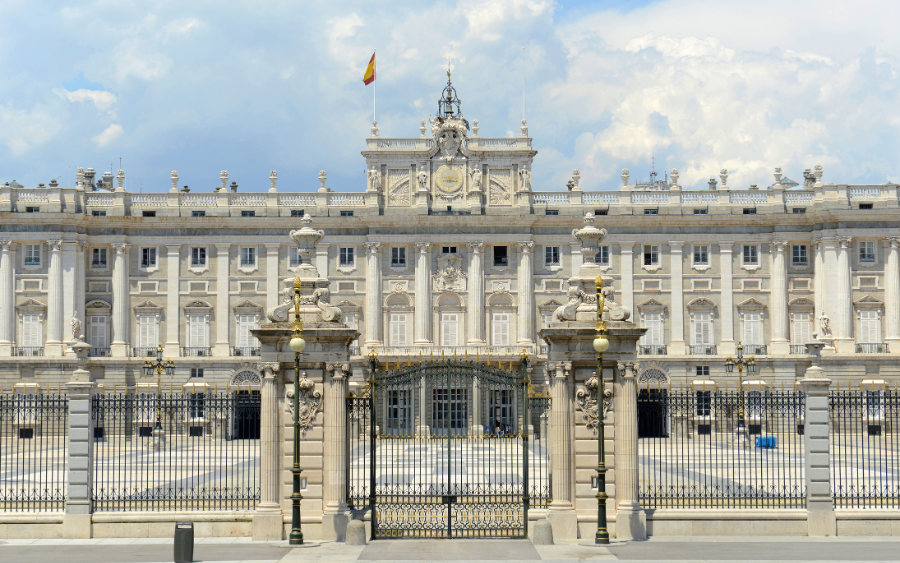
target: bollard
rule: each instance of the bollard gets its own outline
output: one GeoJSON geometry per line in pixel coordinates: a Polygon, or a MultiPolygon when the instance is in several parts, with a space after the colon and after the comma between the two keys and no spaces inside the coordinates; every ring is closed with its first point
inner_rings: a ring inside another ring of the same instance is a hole
{"type": "Polygon", "coordinates": [[[174,543],[174,563],[193,563],[194,532],[193,527],[193,522],[177,522],[176,525],[174,543]]]}

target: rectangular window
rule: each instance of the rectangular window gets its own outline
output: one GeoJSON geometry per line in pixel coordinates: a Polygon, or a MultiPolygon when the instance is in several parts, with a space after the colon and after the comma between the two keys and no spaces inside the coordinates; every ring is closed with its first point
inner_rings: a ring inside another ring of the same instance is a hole
{"type": "Polygon", "coordinates": [[[758,265],[759,262],[758,257],[758,247],[755,245],[743,245],[743,265],[758,265]]]}
{"type": "Polygon", "coordinates": [[[696,416],[709,417],[712,415],[712,410],[711,391],[696,391],[696,416]]]}
{"type": "MultiPolygon", "coordinates": [[[[190,419],[199,419],[204,417],[204,407],[205,400],[204,393],[191,393],[189,399],[189,413],[188,415],[190,419]]],[[[199,433],[196,435],[202,435],[202,427],[195,427],[191,427],[191,431],[195,431],[195,428],[199,429],[199,433]]],[[[194,435],[193,432],[189,435],[194,435]]]]}
{"type": "Polygon", "coordinates": [[[456,254],[457,252],[457,247],[455,246],[443,246],[442,249],[442,254],[456,254]]]}
{"type": "Polygon", "coordinates": [[[492,313],[492,326],[493,346],[508,346],[510,341],[510,313],[492,313]]]}
{"type": "Polygon", "coordinates": [[[24,266],[41,266],[41,244],[35,244],[33,245],[25,245],[25,259],[24,266]]]}
{"type": "Polygon", "coordinates": [[[406,258],[406,247],[391,247],[391,266],[401,268],[406,267],[407,263],[406,258]]]}
{"type": "Polygon", "coordinates": [[[860,203],[859,205],[859,209],[862,210],[870,210],[874,207],[872,203],[860,203]]]}
{"type": "Polygon", "coordinates": [[[559,215],[559,211],[557,210],[552,210],[548,209],[546,210],[545,211],[545,215],[550,216],[557,216],[559,215]]]}
{"type": "Polygon", "coordinates": [[[762,345],[762,329],[761,314],[757,312],[748,312],[743,314],[743,344],[750,345],[762,345]]]}
{"type": "Polygon", "coordinates": [[[560,264],[560,247],[556,246],[549,246],[545,248],[545,266],[555,266],[560,264]]]}
{"type": "Polygon", "coordinates": [[[880,321],[877,311],[859,311],[860,323],[860,329],[859,342],[869,344],[880,343],[880,321]]]}
{"type": "Polygon", "coordinates": [[[207,317],[204,315],[189,315],[189,328],[188,332],[189,340],[189,346],[193,348],[203,348],[208,347],[208,332],[207,317]]]}
{"type": "Polygon", "coordinates": [[[206,217],[206,213],[205,210],[196,210],[192,211],[192,217],[193,217],[197,218],[206,217]]]}
{"type": "Polygon", "coordinates": [[[410,429],[413,421],[412,410],[412,402],[409,390],[391,390],[387,392],[387,410],[388,428],[392,430],[404,431],[410,429]]]}
{"type": "Polygon", "coordinates": [[[22,337],[22,347],[41,347],[43,344],[41,323],[39,314],[23,314],[22,337]]]}
{"type": "Polygon", "coordinates": [[[792,245],[792,262],[794,266],[804,266],[808,265],[808,260],[807,245],[792,245]]]}
{"type": "Polygon", "coordinates": [[[643,260],[644,265],[649,266],[654,265],[658,265],[659,253],[659,249],[658,245],[644,245],[643,250],[643,260]]]}
{"type": "Polygon", "coordinates": [[[193,247],[191,250],[191,267],[202,267],[206,266],[207,260],[205,247],[193,247]]]}
{"type": "Polygon", "coordinates": [[[792,213],[795,214],[805,214],[806,212],[806,208],[792,208],[792,213]]]}
{"type": "Polygon", "coordinates": [[[252,267],[256,265],[256,247],[241,247],[241,267],[252,267]]]}
{"type": "Polygon", "coordinates": [[[106,348],[108,344],[107,336],[108,332],[107,327],[107,316],[96,316],[92,315],[88,317],[89,334],[88,343],[94,348],[106,348]]]}
{"type": "Polygon", "coordinates": [[[644,215],[658,215],[658,210],[656,209],[644,209],[644,215]]]}
{"type": "Polygon", "coordinates": [[[710,313],[694,313],[694,345],[703,346],[707,346],[712,344],[712,323],[710,313]]]}
{"type": "MultiPolygon", "coordinates": [[[[345,313],[343,316],[343,322],[350,328],[354,330],[359,330],[359,313],[352,312],[350,313],[345,313]]],[[[353,345],[358,347],[359,343],[358,337],[352,341],[353,345]]]]}
{"type": "Polygon", "coordinates": [[[141,268],[149,268],[157,266],[157,248],[153,247],[151,248],[142,248],[141,263],[141,268]]]}
{"type": "Polygon", "coordinates": [[[407,346],[407,314],[403,313],[391,313],[389,316],[389,340],[390,346],[407,346]]]}
{"type": "Polygon", "coordinates": [[[792,314],[793,328],[792,340],[794,345],[804,345],[810,341],[810,313],[806,312],[796,312],[792,314]]]}
{"type": "Polygon", "coordinates": [[[296,267],[300,265],[300,258],[297,246],[290,246],[289,249],[289,259],[290,267],[296,267]]]}
{"type": "Polygon", "coordinates": [[[142,217],[156,217],[156,211],[148,211],[146,210],[142,212],[142,217]]]}
{"type": "Polygon", "coordinates": [[[647,313],[643,315],[644,321],[644,327],[648,329],[643,336],[643,344],[650,346],[664,345],[663,328],[663,322],[661,313],[647,313]]]}
{"type": "Polygon", "coordinates": [[[709,245],[695,245],[693,248],[693,263],[696,265],[709,265],[709,245]]]}
{"type": "Polygon", "coordinates": [[[508,266],[508,246],[493,246],[493,266],[508,266]]]}
{"type": "Polygon", "coordinates": [[[38,213],[40,212],[40,208],[38,207],[26,207],[26,213],[38,213]]]}
{"type": "Polygon", "coordinates": [[[340,266],[352,266],[354,263],[354,247],[348,247],[346,248],[340,248],[340,266]]]}
{"type": "Polygon", "coordinates": [[[106,215],[106,211],[104,210],[92,210],[92,216],[97,217],[105,217],[106,215]]]}
{"type": "Polygon", "coordinates": [[[708,209],[695,209],[697,208],[693,209],[693,214],[696,215],[707,215],[708,213],[708,209]]]}
{"type": "Polygon", "coordinates": [[[92,251],[92,268],[107,268],[107,249],[103,248],[93,248],[92,251]]]}
{"type": "Polygon", "coordinates": [[[459,313],[442,313],[441,318],[441,340],[442,346],[458,346],[459,344],[458,332],[459,324],[459,313]]]}
{"type": "Polygon", "coordinates": [[[743,214],[746,215],[755,215],[756,213],[756,209],[754,208],[743,208],[743,214]]]}
{"type": "Polygon", "coordinates": [[[237,321],[237,347],[244,348],[259,348],[259,342],[255,336],[251,333],[251,330],[259,328],[258,320],[256,315],[239,315],[237,321]]]}
{"type": "Polygon", "coordinates": [[[341,210],[340,212],[340,216],[343,217],[353,217],[355,213],[351,210],[341,210]]]}
{"type": "Polygon", "coordinates": [[[291,217],[298,217],[302,218],[304,215],[304,210],[293,209],[292,211],[291,209],[291,217]]]}
{"type": "Polygon", "coordinates": [[[158,323],[156,315],[142,315],[138,317],[138,346],[146,348],[156,348],[159,343],[158,332],[158,323]]]}
{"type": "Polygon", "coordinates": [[[595,264],[601,265],[608,266],[610,262],[609,250],[609,246],[598,246],[598,252],[595,256],[595,264]]]}
{"type": "Polygon", "coordinates": [[[251,210],[242,210],[241,212],[241,216],[244,217],[255,217],[255,211],[251,210]]]}
{"type": "Polygon", "coordinates": [[[596,216],[604,216],[608,215],[608,210],[606,209],[596,209],[598,210],[594,210],[595,217],[596,216]]]}
{"type": "Polygon", "coordinates": [[[709,378],[710,374],[710,367],[707,365],[697,365],[696,368],[696,376],[699,378],[709,378]]]}
{"type": "Polygon", "coordinates": [[[190,370],[192,379],[193,378],[200,378],[204,377],[204,372],[203,368],[191,368],[190,370]]]}
{"type": "Polygon", "coordinates": [[[859,246],[859,262],[870,263],[875,263],[875,245],[874,241],[860,241],[859,246]]]}

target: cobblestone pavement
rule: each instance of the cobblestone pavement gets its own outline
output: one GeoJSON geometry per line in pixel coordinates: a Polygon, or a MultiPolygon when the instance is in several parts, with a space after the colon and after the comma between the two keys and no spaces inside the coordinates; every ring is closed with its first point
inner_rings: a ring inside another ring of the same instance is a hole
{"type": "MultiPolygon", "coordinates": [[[[900,539],[892,538],[696,538],[662,538],[630,543],[613,542],[608,548],[594,546],[586,541],[560,542],[552,546],[534,546],[526,540],[381,540],[357,547],[334,542],[311,542],[301,547],[290,546],[285,542],[253,542],[246,538],[200,538],[195,543],[194,560],[223,563],[322,562],[332,563],[406,561],[412,562],[459,561],[522,562],[531,561],[580,562],[614,560],[633,561],[680,561],[724,562],[743,561],[774,563],[784,561],[900,561],[900,539]]],[[[16,540],[0,541],[0,561],[18,562],[37,561],[44,563],[159,563],[173,561],[173,540],[164,538],[124,538],[118,539],[64,540],[16,540]]]]}

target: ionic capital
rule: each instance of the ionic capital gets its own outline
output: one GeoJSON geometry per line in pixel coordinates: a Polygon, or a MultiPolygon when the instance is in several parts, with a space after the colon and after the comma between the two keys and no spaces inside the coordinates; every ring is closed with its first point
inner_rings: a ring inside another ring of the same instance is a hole
{"type": "Polygon", "coordinates": [[[276,362],[262,362],[257,364],[257,369],[263,374],[264,378],[269,379],[274,378],[280,369],[280,364],[276,362]]]}
{"type": "Polygon", "coordinates": [[[432,242],[416,242],[415,245],[418,250],[420,254],[427,254],[432,246],[432,242]]]}
{"type": "Polygon", "coordinates": [[[623,377],[628,379],[632,379],[636,377],[639,370],[639,362],[625,361],[627,362],[618,362],[618,369],[620,373],[623,377]]]}
{"type": "Polygon", "coordinates": [[[124,254],[128,247],[128,244],[124,243],[112,243],[111,245],[117,255],[121,255],[124,254]]]}
{"type": "Polygon", "coordinates": [[[333,379],[345,379],[351,372],[349,363],[327,363],[326,366],[326,371],[330,373],[333,379]]]}
{"type": "Polygon", "coordinates": [[[840,244],[840,247],[843,249],[849,248],[851,242],[853,237],[838,237],[838,240],[840,244]]]}
{"type": "Polygon", "coordinates": [[[784,240],[776,240],[771,243],[774,245],[776,253],[777,252],[784,252],[788,244],[788,241],[784,240]]]}
{"type": "Polygon", "coordinates": [[[381,246],[381,242],[364,242],[364,246],[366,249],[368,254],[373,255],[377,255],[381,246]]]}
{"type": "Polygon", "coordinates": [[[470,242],[466,244],[470,250],[474,253],[479,254],[483,252],[485,242],[470,242]]]}
{"type": "Polygon", "coordinates": [[[49,246],[51,251],[56,252],[60,251],[61,247],[63,241],[59,239],[51,239],[46,241],[46,244],[49,246]]]}
{"type": "Polygon", "coordinates": [[[668,243],[670,247],[671,252],[674,254],[681,254],[683,250],[683,247],[685,243],[684,241],[669,241],[668,243]]]}
{"type": "Polygon", "coordinates": [[[4,252],[10,251],[13,247],[15,243],[13,241],[9,240],[0,240],[0,249],[4,252]]]}
{"type": "Polygon", "coordinates": [[[517,245],[520,250],[521,251],[526,254],[532,254],[535,244],[533,241],[517,241],[517,245]]]}
{"type": "Polygon", "coordinates": [[[886,240],[889,248],[894,249],[900,247],[900,237],[892,236],[888,236],[890,237],[886,237],[886,240]]]}

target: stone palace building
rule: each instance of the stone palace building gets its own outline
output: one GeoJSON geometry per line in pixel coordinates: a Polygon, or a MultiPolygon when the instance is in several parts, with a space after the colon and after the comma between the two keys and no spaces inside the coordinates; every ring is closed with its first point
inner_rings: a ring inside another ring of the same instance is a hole
{"type": "Polygon", "coordinates": [[[619,190],[583,192],[577,169],[563,188],[532,185],[532,168],[536,154],[524,119],[517,138],[480,137],[478,121],[453,120],[452,128],[422,121],[417,137],[397,139],[382,138],[375,122],[365,143],[365,191],[332,193],[321,171],[318,186],[286,190],[272,171],[267,191],[240,192],[224,170],[218,186],[189,190],[172,171],[170,189],[138,194],[124,189],[125,175],[78,169],[76,187],[3,185],[0,189],[0,384],[53,388],[66,381],[76,359],[68,346],[80,332],[91,346],[92,377],[106,388],[139,384],[143,359],[162,342],[165,357],[176,361],[175,386],[198,380],[222,387],[256,374],[259,345],[250,331],[266,321],[266,312],[281,303],[281,280],[293,277],[300,259],[286,236],[308,214],[326,235],[316,248],[315,265],[330,282],[331,303],[341,308],[344,321],[361,334],[353,348],[355,380],[361,378],[366,356],[372,349],[389,362],[440,354],[515,359],[527,349],[539,378],[546,372],[545,345],[539,333],[571,298],[568,281],[588,259],[613,280],[615,298],[647,332],[639,342],[640,384],[686,386],[699,379],[734,388],[736,376],[726,374],[723,362],[742,342],[745,354],[757,357],[759,381],[790,388],[808,364],[804,344],[816,335],[827,344],[823,354],[830,377],[840,386],[883,380],[892,384],[900,375],[900,214],[898,186],[824,183],[821,165],[805,172],[801,183],[789,181],[777,167],[770,187],[728,185],[727,170],[710,179],[708,190],[682,190],[677,171],[636,184],[624,169],[619,190]],[[574,232],[587,221],[607,232],[595,255],[587,255],[574,232]]]}

